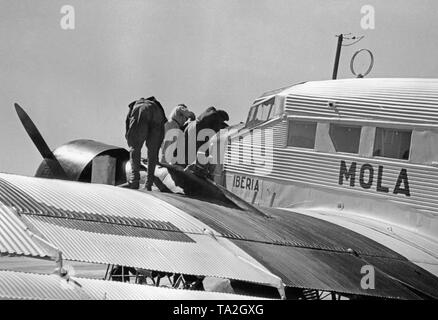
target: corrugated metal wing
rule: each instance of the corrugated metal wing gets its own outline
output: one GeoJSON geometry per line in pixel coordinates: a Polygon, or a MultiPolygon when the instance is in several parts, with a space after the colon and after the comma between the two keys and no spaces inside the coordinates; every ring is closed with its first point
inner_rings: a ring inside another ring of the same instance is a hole
{"type": "Polygon", "coordinates": [[[419,297],[400,283],[405,283],[432,297],[438,297],[438,278],[410,262],[405,258],[386,247],[360,234],[334,224],[290,211],[268,208],[261,209],[273,218],[267,219],[251,213],[201,201],[168,194],[158,194],[156,196],[184,210],[221,233],[221,237],[229,239],[264,265],[272,272],[281,277],[284,283],[290,286],[355,294],[414,299],[419,297]],[[361,268],[365,265],[376,265],[376,286],[375,290],[364,290],[361,286],[361,268]]]}
{"type": "Polygon", "coordinates": [[[48,242],[62,251],[64,258],[77,261],[121,265],[163,271],[226,278],[277,286],[281,285],[281,280],[227,239],[215,237],[219,234],[205,224],[177,208],[148,194],[111,186],[91,184],[0,174],[0,201],[9,208],[16,210],[23,220],[42,234],[48,242]]]}
{"type": "Polygon", "coordinates": [[[49,275],[26,273],[11,271],[0,271],[0,299],[27,299],[50,300],[87,300],[94,299],[78,286],[68,283],[57,275],[49,275]]]}
{"type": "Polygon", "coordinates": [[[196,291],[158,287],[92,279],[74,277],[70,278],[76,282],[66,280],[55,274],[51,275],[18,272],[12,271],[0,271],[0,299],[24,299],[47,300],[146,300],[248,300],[255,299],[255,297],[214,292],[196,291]]]}
{"type": "Polygon", "coordinates": [[[11,255],[21,255],[46,258],[50,255],[37,243],[32,238],[30,234],[26,231],[27,227],[16,215],[12,210],[0,203],[0,254],[11,255]]]}
{"type": "Polygon", "coordinates": [[[97,299],[120,300],[246,300],[259,299],[258,297],[246,296],[241,295],[216,292],[199,291],[167,288],[163,287],[156,287],[145,285],[139,285],[127,283],[99,280],[93,279],[75,278],[83,287],[86,292],[97,299]]]}

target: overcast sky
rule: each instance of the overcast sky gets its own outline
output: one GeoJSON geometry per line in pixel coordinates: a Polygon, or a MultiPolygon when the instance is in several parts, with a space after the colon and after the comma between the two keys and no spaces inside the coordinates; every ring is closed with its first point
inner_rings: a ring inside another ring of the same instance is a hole
{"type": "Polygon", "coordinates": [[[349,68],[349,61],[353,53],[360,48],[369,48],[375,54],[375,65],[369,77],[438,77],[438,1],[431,0],[403,1],[299,0],[116,0],[66,0],[60,1],[36,0],[0,0],[0,171],[32,175],[41,161],[40,155],[22,128],[13,108],[14,101],[21,104],[34,121],[52,149],[68,141],[80,138],[88,138],[126,147],[124,139],[124,121],[128,103],[137,98],[153,95],[161,101],[167,114],[176,103],[185,103],[197,113],[212,105],[227,110],[233,123],[243,121],[253,100],[265,91],[302,81],[331,78],[336,42],[335,34],[351,32],[365,37],[359,44],[343,48],[339,78],[352,77],[349,68]],[[61,16],[60,10],[63,5],[72,5],[75,10],[75,30],[63,30],[60,25],[61,16]],[[361,29],[362,5],[372,5],[375,9],[375,30],[361,29]]]}

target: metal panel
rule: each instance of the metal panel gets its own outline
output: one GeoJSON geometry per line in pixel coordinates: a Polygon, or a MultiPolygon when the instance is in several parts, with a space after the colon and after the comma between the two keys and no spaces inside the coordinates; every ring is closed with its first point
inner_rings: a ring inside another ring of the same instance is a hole
{"type": "Polygon", "coordinates": [[[417,298],[416,294],[409,291],[399,283],[407,283],[421,292],[434,297],[438,297],[438,278],[416,266],[400,255],[378,243],[360,234],[334,224],[290,211],[268,208],[261,209],[273,218],[266,219],[251,213],[201,201],[177,196],[178,195],[158,194],[154,195],[184,210],[221,233],[222,237],[230,239],[274,273],[282,278],[284,283],[291,286],[348,293],[403,298],[417,298]],[[361,266],[368,265],[376,265],[380,285],[374,290],[363,290],[360,285],[361,266]]]}
{"type": "Polygon", "coordinates": [[[135,225],[130,225],[118,224],[114,222],[106,222],[91,220],[84,220],[69,218],[62,219],[44,216],[32,215],[31,221],[38,220],[70,229],[79,230],[103,234],[109,234],[123,236],[147,238],[183,242],[195,242],[189,236],[177,229],[172,228],[166,229],[156,229],[153,227],[147,227],[135,225]]]}
{"type": "Polygon", "coordinates": [[[26,273],[10,271],[0,271],[0,298],[5,299],[27,299],[50,300],[87,300],[94,299],[78,286],[69,284],[57,275],[49,275],[26,273]]]}
{"type": "Polygon", "coordinates": [[[262,272],[237,257],[240,253],[229,251],[223,239],[215,239],[207,235],[190,235],[195,242],[185,242],[171,241],[96,233],[65,228],[26,217],[50,242],[61,249],[66,259],[87,262],[122,265],[141,268],[146,268],[159,271],[229,278],[262,283],[272,283],[274,277],[268,271],[262,272]]]}
{"type": "Polygon", "coordinates": [[[140,285],[125,283],[99,280],[93,279],[73,278],[81,284],[86,292],[97,299],[120,300],[244,300],[261,299],[256,297],[222,293],[216,292],[196,291],[192,290],[174,289],[162,287],[156,287],[145,285],[140,285]]]}
{"type": "MultiPolygon", "coordinates": [[[[426,292],[438,294],[435,286],[417,282],[418,276],[413,280],[405,275],[401,276],[399,272],[413,269],[403,263],[396,260],[388,260],[390,264],[377,265],[373,259],[366,259],[362,256],[358,257],[350,254],[319,250],[289,247],[263,243],[252,243],[241,240],[234,241],[242,248],[263,263],[270,266],[272,272],[280,276],[288,286],[326,291],[332,291],[340,293],[400,299],[419,299],[415,291],[411,291],[400,283],[392,279],[392,275],[397,275],[398,279],[409,280],[414,283],[414,288],[426,288],[426,292]],[[360,269],[366,265],[373,266],[375,271],[375,288],[371,290],[364,289],[360,286],[363,275],[360,269]],[[390,273],[381,272],[380,266],[389,266],[384,270],[390,273]],[[275,257],[275,262],[271,262],[275,257]]],[[[434,284],[438,283],[435,279],[434,284]]]]}
{"type": "Polygon", "coordinates": [[[313,81],[297,85],[284,90],[281,94],[286,96],[285,109],[287,113],[317,116],[326,116],[348,118],[378,119],[385,120],[436,124],[438,120],[438,79],[373,79],[345,79],[333,81],[313,81]],[[329,108],[326,104],[330,101],[336,102],[336,108],[329,108]]]}
{"type": "Polygon", "coordinates": [[[171,224],[180,230],[189,233],[202,233],[206,226],[202,223],[185,214],[184,212],[158,200],[149,194],[138,192],[133,192],[127,189],[110,186],[84,183],[74,183],[67,181],[45,179],[5,174],[0,174],[0,200],[10,206],[14,206],[20,214],[29,214],[44,215],[62,218],[77,218],[67,215],[69,211],[79,216],[83,214],[84,220],[89,220],[91,215],[96,219],[107,217],[114,217],[114,221],[108,220],[108,222],[117,223],[131,219],[137,219],[137,222],[131,221],[131,225],[136,225],[140,222],[146,223],[145,227],[156,228],[165,230],[167,225],[171,224]]]}
{"type": "Polygon", "coordinates": [[[73,277],[72,278],[77,284],[72,281],[68,282],[64,279],[55,274],[50,275],[44,274],[38,274],[8,271],[0,271],[0,299],[26,299],[49,300],[93,300],[97,299],[114,300],[242,300],[255,299],[255,297],[212,292],[184,290],[125,283],[73,277]]]}
{"type": "Polygon", "coordinates": [[[438,276],[438,244],[431,239],[427,238],[416,232],[402,227],[394,226],[388,229],[388,224],[384,221],[375,219],[371,219],[361,216],[350,216],[346,219],[345,214],[331,210],[317,210],[299,209],[295,208],[292,211],[336,224],[358,233],[368,238],[373,240],[405,257],[412,262],[436,276],[438,276]]]}
{"type": "Polygon", "coordinates": [[[40,257],[48,257],[47,252],[42,248],[31,238],[30,234],[26,231],[27,227],[15,214],[12,210],[0,203],[0,254],[15,255],[22,255],[40,257]]]}
{"type": "Polygon", "coordinates": [[[0,174],[0,201],[17,211],[25,221],[36,229],[53,245],[62,251],[65,258],[78,261],[122,265],[162,271],[227,278],[278,286],[282,281],[228,240],[216,238],[217,233],[208,226],[175,207],[146,193],[110,186],[89,184],[0,174]],[[133,232],[133,227],[142,230],[133,232]]]}

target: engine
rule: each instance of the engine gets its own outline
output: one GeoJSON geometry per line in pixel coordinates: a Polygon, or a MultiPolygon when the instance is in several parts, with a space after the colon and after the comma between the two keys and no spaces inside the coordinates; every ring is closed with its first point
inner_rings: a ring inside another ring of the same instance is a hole
{"type": "MultiPolygon", "coordinates": [[[[52,152],[66,173],[68,180],[84,182],[94,182],[118,185],[126,182],[126,174],[125,169],[126,163],[129,159],[129,153],[126,149],[119,147],[92,140],[81,139],[69,142],[59,147],[52,152]]],[[[55,160],[44,159],[35,173],[36,177],[50,178],[53,179],[58,177],[51,172],[49,161],[55,160]]]]}

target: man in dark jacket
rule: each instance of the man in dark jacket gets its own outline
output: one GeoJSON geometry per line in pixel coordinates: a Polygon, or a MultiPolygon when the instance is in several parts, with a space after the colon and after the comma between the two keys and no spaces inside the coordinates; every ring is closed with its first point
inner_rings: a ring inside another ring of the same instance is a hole
{"type": "Polygon", "coordinates": [[[197,119],[197,131],[208,128],[214,130],[212,131],[217,132],[224,128],[228,126],[225,122],[229,120],[228,113],[223,110],[218,110],[214,107],[208,107],[197,119]]]}
{"type": "Polygon", "coordinates": [[[229,117],[226,111],[218,110],[214,107],[209,107],[194,121],[188,124],[187,128],[185,129],[186,149],[185,147],[186,155],[185,159],[186,161],[186,165],[193,163],[196,159],[196,154],[198,150],[207,140],[202,141],[198,141],[197,138],[200,131],[204,129],[211,129],[216,133],[229,126],[224,122],[229,120],[229,117]],[[195,150],[190,149],[188,144],[192,142],[189,135],[194,135],[194,139],[196,139],[196,145],[195,150]]]}
{"type": "Polygon", "coordinates": [[[148,165],[147,178],[145,188],[150,191],[153,183],[156,164],[158,160],[158,153],[164,137],[164,125],[167,121],[162,105],[153,96],[146,99],[142,98],[129,104],[129,111],[126,120],[126,138],[130,151],[131,173],[129,177],[129,187],[133,189],[138,189],[140,180],[141,156],[141,148],[145,142],[148,150],[148,165]]]}

